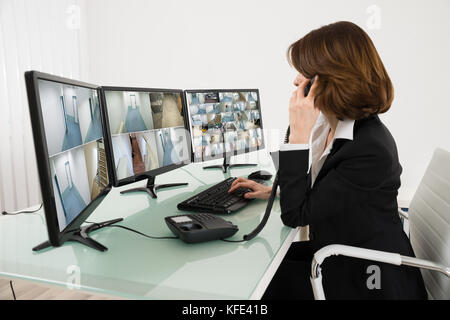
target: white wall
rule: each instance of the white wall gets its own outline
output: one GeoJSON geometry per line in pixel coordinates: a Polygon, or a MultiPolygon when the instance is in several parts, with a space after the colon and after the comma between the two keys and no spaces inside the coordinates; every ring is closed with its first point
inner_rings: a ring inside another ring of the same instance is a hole
{"type": "Polygon", "coordinates": [[[151,110],[149,94],[142,92],[123,92],[124,100],[123,108],[125,112],[123,120],[125,121],[129,106],[131,106],[131,95],[134,95],[136,99],[136,104],[139,108],[139,110],[145,125],[146,125],[147,129],[153,129],[153,119],[151,110]]]}
{"type": "Polygon", "coordinates": [[[127,178],[133,174],[132,151],[130,140],[130,134],[121,134],[123,135],[113,136],[112,138],[112,142],[116,172],[119,179],[127,178]],[[121,161],[126,161],[126,167],[118,167],[121,161]]]}
{"type": "MultiPolygon", "coordinates": [[[[74,117],[75,121],[77,120],[76,118],[76,114],[75,105],[73,99],[74,96],[77,96],[76,90],[71,86],[64,85],[63,87],[63,91],[65,103],[66,113],[69,117],[70,116],[74,117]]],[[[79,120],[79,115],[78,118],[79,120]]]]}
{"type": "Polygon", "coordinates": [[[74,149],[74,151],[69,152],[69,159],[72,172],[73,181],[85,203],[88,204],[90,201],[90,189],[87,174],[86,161],[84,153],[83,146],[78,148],[74,149]]]}
{"type": "Polygon", "coordinates": [[[0,152],[0,209],[10,211],[26,208],[41,203],[41,198],[33,140],[30,122],[24,78],[24,71],[35,69],[58,75],[88,81],[88,66],[86,44],[86,34],[85,21],[86,15],[85,0],[0,0],[0,145],[2,152],[0,152]]]}
{"type": "MultiPolygon", "coordinates": [[[[160,166],[158,158],[157,153],[157,137],[156,133],[159,131],[149,131],[145,132],[137,133],[136,136],[142,156],[143,160],[147,155],[151,160],[152,158],[150,154],[154,155],[155,162],[158,162],[158,163],[151,162],[151,166],[154,168],[159,168],[160,166]],[[149,148],[147,148],[147,143],[145,139],[146,138],[149,144],[149,148]]],[[[150,167],[146,167],[147,170],[153,169],[150,167]]]]}
{"type": "Polygon", "coordinates": [[[41,201],[23,72],[33,69],[103,85],[116,85],[179,88],[256,87],[260,89],[264,124],[265,128],[285,128],[288,122],[287,104],[292,90],[292,81],[296,73],[287,64],[285,56],[288,45],[312,29],[339,20],[350,20],[364,28],[372,38],[394,83],[395,97],[392,109],[382,118],[395,137],[404,170],[402,192],[408,198],[415,189],[436,146],[450,150],[450,127],[447,122],[450,117],[450,36],[450,0],[346,0],[340,1],[262,0],[230,1],[192,0],[188,1],[176,0],[0,0],[0,183],[0,209],[15,210],[39,203],[41,201]],[[380,9],[380,28],[369,29],[372,14],[366,11],[373,5],[380,9]]]}
{"type": "MultiPolygon", "coordinates": [[[[87,174],[87,178],[89,186],[89,196],[92,194],[93,182],[97,174],[98,164],[98,152],[97,143],[98,142],[94,141],[83,146],[86,164],[87,174]]],[[[91,199],[91,197],[88,198],[91,199]]]]}
{"type": "Polygon", "coordinates": [[[141,92],[136,92],[136,97],[141,114],[143,119],[146,126],[149,130],[154,128],[153,118],[151,109],[150,98],[149,93],[141,92]]]}
{"type": "Polygon", "coordinates": [[[69,162],[73,184],[77,189],[86,204],[90,203],[90,189],[87,174],[86,161],[84,152],[83,147],[78,147],[64,153],[53,158],[54,166],[60,187],[61,193],[68,187],[68,182],[65,169],[65,163],[69,162]]]}
{"type": "Polygon", "coordinates": [[[121,123],[126,121],[126,117],[128,110],[128,106],[130,106],[130,95],[133,94],[136,96],[136,103],[139,108],[144,122],[148,129],[153,129],[153,119],[151,111],[150,101],[148,93],[132,92],[108,91],[105,93],[108,107],[108,116],[112,133],[113,134],[117,134],[119,130],[121,123]]]}
{"type": "Polygon", "coordinates": [[[64,214],[64,210],[62,204],[61,199],[58,193],[58,188],[55,181],[54,177],[56,173],[54,163],[51,163],[50,168],[51,166],[51,176],[53,189],[54,193],[54,197],[56,205],[57,214],[59,227],[61,231],[65,228],[66,224],[66,219],[64,214]]]}
{"type": "Polygon", "coordinates": [[[191,142],[189,133],[185,128],[181,128],[177,127],[179,128],[172,128],[170,129],[172,133],[174,144],[174,148],[178,157],[180,161],[186,161],[190,159],[191,155],[191,146],[190,148],[191,142]]]}
{"type": "Polygon", "coordinates": [[[163,167],[164,165],[164,151],[162,142],[165,138],[165,130],[163,129],[161,130],[159,130],[155,131],[156,139],[157,150],[158,160],[160,167],[163,167]],[[162,140],[161,138],[162,135],[162,140]]]}
{"type": "Polygon", "coordinates": [[[43,119],[46,132],[46,136],[48,151],[50,156],[61,152],[65,135],[65,121],[63,109],[62,109],[60,97],[63,91],[61,85],[48,81],[39,81],[39,88],[43,119]]]}
{"type": "Polygon", "coordinates": [[[65,170],[65,163],[69,161],[68,157],[68,153],[64,153],[56,156],[51,159],[52,163],[53,168],[54,167],[58,182],[61,194],[62,195],[64,191],[68,188],[69,184],[65,170]]]}
{"type": "Polygon", "coordinates": [[[164,165],[164,158],[165,152],[168,152],[168,144],[172,141],[173,146],[173,150],[170,155],[172,160],[173,161],[177,159],[180,161],[184,161],[188,160],[190,156],[186,144],[186,132],[184,128],[168,128],[168,129],[156,130],[156,141],[158,157],[158,160],[161,167],[164,165]],[[161,136],[166,143],[165,145],[166,151],[164,152],[161,136]],[[165,135],[167,130],[168,130],[168,136],[165,135]]]}
{"type": "Polygon", "coordinates": [[[356,23],[366,30],[376,46],[395,87],[395,99],[391,111],[381,118],[390,129],[398,145],[400,160],[404,169],[402,176],[402,197],[411,197],[419,182],[435,148],[439,146],[450,151],[450,82],[448,78],[450,74],[450,0],[403,0],[399,1],[377,0],[318,1],[280,0],[217,1],[203,0],[184,1],[108,0],[89,0],[88,20],[89,30],[90,75],[92,81],[108,85],[119,85],[179,88],[236,88],[255,87],[260,89],[264,128],[285,128],[288,123],[288,102],[293,89],[292,82],[296,72],[286,62],[286,50],[291,43],[315,28],[340,20],[348,20],[356,23]],[[380,29],[377,25],[372,5],[380,10],[380,29]],[[129,50],[132,43],[139,43],[139,50],[129,50]]]}
{"type": "MultiPolygon", "coordinates": [[[[92,121],[91,118],[89,99],[92,97],[91,90],[85,89],[78,89],[76,93],[77,99],[78,110],[80,130],[81,132],[82,142],[85,143],[87,134],[92,121]]],[[[92,98],[92,104],[93,111],[95,106],[95,102],[92,98]]]]}
{"type": "Polygon", "coordinates": [[[125,102],[125,98],[122,92],[114,91],[108,91],[105,93],[108,110],[107,108],[110,127],[111,133],[115,134],[119,133],[121,123],[125,121],[126,110],[124,107],[125,102]]]}

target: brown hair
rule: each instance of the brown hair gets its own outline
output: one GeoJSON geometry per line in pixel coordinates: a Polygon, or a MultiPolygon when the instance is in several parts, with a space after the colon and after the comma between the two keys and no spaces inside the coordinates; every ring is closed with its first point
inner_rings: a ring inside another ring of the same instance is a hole
{"type": "Polygon", "coordinates": [[[357,120],[373,114],[383,113],[390,109],[393,98],[393,87],[389,77],[371,39],[360,27],[350,22],[343,21],[331,24],[312,31],[291,45],[288,50],[288,59],[290,64],[308,79],[312,79],[315,75],[319,76],[315,100],[315,105],[324,113],[333,113],[341,120],[345,118],[357,120]]]}

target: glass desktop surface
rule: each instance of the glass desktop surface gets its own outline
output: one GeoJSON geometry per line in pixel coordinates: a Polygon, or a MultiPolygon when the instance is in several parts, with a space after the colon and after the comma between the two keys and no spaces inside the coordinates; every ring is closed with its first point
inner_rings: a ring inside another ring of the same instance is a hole
{"type": "MultiPolygon", "coordinates": [[[[249,299],[251,295],[292,229],[284,226],[280,218],[280,206],[277,198],[267,224],[260,234],[250,242],[234,243],[216,241],[194,244],[188,244],[176,239],[159,240],[146,238],[134,233],[117,228],[105,228],[91,233],[92,238],[109,248],[108,252],[100,252],[74,242],[69,242],[58,248],[52,248],[39,253],[32,252],[32,248],[48,239],[43,209],[37,214],[27,214],[0,217],[0,276],[34,281],[124,298],[139,299],[249,299]]],[[[121,195],[119,191],[146,184],[145,181],[113,189],[87,221],[98,222],[123,217],[121,224],[153,236],[173,236],[163,219],[167,216],[190,214],[175,208],[178,203],[230,176],[236,177],[245,176],[261,168],[274,173],[274,168],[265,150],[257,152],[259,167],[233,168],[228,175],[218,170],[203,170],[204,163],[192,164],[157,177],[157,183],[190,182],[187,187],[165,189],[158,192],[158,199],[152,199],[144,193],[121,195]]],[[[255,228],[263,217],[267,201],[255,200],[237,213],[222,217],[238,225],[239,231],[231,239],[238,240],[255,228]]],[[[246,162],[256,162],[247,156],[246,162]]],[[[239,156],[232,159],[237,163],[239,156]]]]}

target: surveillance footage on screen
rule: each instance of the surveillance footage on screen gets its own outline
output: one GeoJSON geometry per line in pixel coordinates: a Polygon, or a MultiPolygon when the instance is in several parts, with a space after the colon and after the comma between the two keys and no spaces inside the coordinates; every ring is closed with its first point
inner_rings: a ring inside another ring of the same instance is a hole
{"type": "Polygon", "coordinates": [[[47,146],[50,162],[50,168],[60,231],[64,229],[107,186],[109,181],[103,137],[99,100],[96,90],[44,80],[39,80],[40,99],[47,146]]]}
{"type": "Polygon", "coordinates": [[[190,159],[189,151],[185,148],[187,136],[184,126],[181,93],[154,92],[106,91],[105,94],[110,128],[112,136],[112,143],[116,173],[119,180],[143,174],[148,171],[184,162],[190,159]]]}
{"type": "Polygon", "coordinates": [[[259,149],[262,145],[261,119],[258,104],[258,96],[256,92],[207,92],[203,93],[199,92],[189,92],[187,95],[188,104],[191,120],[193,145],[194,147],[194,160],[201,161],[216,157],[221,157],[224,151],[224,144],[226,153],[236,153],[243,152],[250,149],[259,149]],[[223,143],[222,130],[225,138],[225,143],[223,143]]]}

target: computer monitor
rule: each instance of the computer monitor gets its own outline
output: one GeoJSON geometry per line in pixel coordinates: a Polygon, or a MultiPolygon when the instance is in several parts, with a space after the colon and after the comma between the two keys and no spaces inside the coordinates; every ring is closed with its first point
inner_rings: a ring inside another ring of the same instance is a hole
{"type": "Polygon", "coordinates": [[[264,142],[259,93],[258,89],[212,89],[208,90],[189,90],[185,91],[188,108],[193,152],[193,162],[201,162],[220,158],[224,159],[223,165],[205,167],[205,169],[216,168],[221,168],[225,173],[229,167],[255,166],[257,164],[229,164],[229,158],[233,155],[264,149],[264,142]]]}
{"type": "Polygon", "coordinates": [[[100,203],[109,191],[111,186],[111,173],[110,168],[112,163],[109,156],[110,150],[108,143],[104,138],[105,134],[103,116],[103,111],[100,104],[97,86],[34,71],[30,71],[25,74],[31,120],[41,188],[49,237],[49,241],[33,249],[37,251],[51,246],[60,246],[66,241],[77,241],[93,247],[105,249],[100,244],[79,233],[80,226],[100,203]]]}
{"type": "Polygon", "coordinates": [[[113,162],[113,173],[116,186],[121,186],[148,178],[147,187],[122,191],[122,194],[138,191],[147,192],[151,197],[156,198],[156,190],[167,187],[183,186],[188,184],[182,183],[159,185],[155,185],[155,176],[176,169],[191,162],[191,152],[188,128],[186,120],[186,109],[182,90],[115,87],[101,87],[102,99],[105,106],[107,123],[113,152],[112,156],[113,162]]]}

